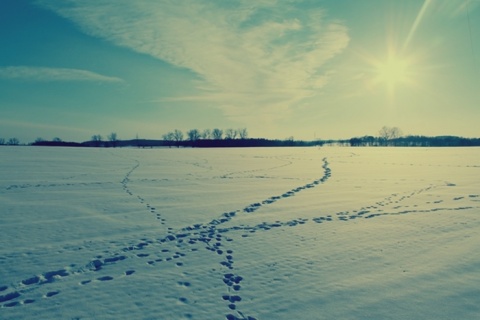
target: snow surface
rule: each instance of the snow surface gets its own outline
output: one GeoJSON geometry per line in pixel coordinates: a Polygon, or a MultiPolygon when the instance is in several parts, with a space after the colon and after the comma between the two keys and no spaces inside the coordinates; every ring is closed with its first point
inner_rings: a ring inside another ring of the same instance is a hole
{"type": "Polygon", "coordinates": [[[300,148],[204,149],[109,149],[1,147],[0,155],[0,319],[480,319],[480,148],[300,148]]]}

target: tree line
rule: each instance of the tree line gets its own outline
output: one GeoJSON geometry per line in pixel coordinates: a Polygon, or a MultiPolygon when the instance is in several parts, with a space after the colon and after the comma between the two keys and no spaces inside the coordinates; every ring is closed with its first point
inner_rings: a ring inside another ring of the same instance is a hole
{"type": "Polygon", "coordinates": [[[311,141],[296,140],[292,137],[281,140],[277,139],[273,140],[261,138],[249,138],[247,128],[233,129],[232,128],[224,129],[214,128],[201,131],[197,129],[192,129],[185,132],[178,129],[168,132],[162,135],[161,139],[141,139],[137,137],[133,139],[125,140],[121,140],[115,132],[110,133],[106,138],[99,134],[92,135],[91,139],[80,143],[74,142],[66,142],[57,137],[49,141],[38,137],[31,145],[38,146],[56,146],[79,147],[137,147],[142,148],[165,147],[194,147],[203,148],[226,147],[267,147],[298,146],[313,146],[322,144],[321,140],[311,141]]]}
{"type": "MultiPolygon", "coordinates": [[[[248,131],[246,128],[234,129],[231,128],[223,130],[218,128],[212,129],[214,130],[208,129],[201,131],[197,129],[191,129],[186,132],[187,140],[192,141],[196,141],[201,139],[206,140],[219,140],[226,139],[224,140],[243,139],[248,139],[248,131]]],[[[184,141],[184,136],[182,130],[175,129],[174,131],[166,133],[162,137],[164,141],[184,141]]]]}
{"type": "MultiPolygon", "coordinates": [[[[377,136],[369,136],[355,137],[344,140],[316,140],[312,141],[296,140],[292,137],[281,140],[277,139],[273,140],[261,138],[248,138],[248,129],[206,129],[202,131],[194,128],[185,132],[178,129],[163,134],[161,139],[143,139],[137,138],[126,140],[120,140],[117,133],[113,132],[104,137],[99,134],[92,135],[90,140],[83,142],[67,142],[57,137],[49,141],[38,137],[31,145],[38,146],[94,147],[138,147],[142,148],[165,147],[194,147],[203,148],[226,147],[252,147],[315,146],[332,145],[362,147],[383,147],[387,146],[398,147],[457,147],[480,146],[480,138],[466,138],[454,136],[438,136],[432,137],[416,135],[410,135],[404,136],[401,130],[397,127],[390,127],[384,126],[379,131],[377,136]]],[[[16,138],[4,139],[0,137],[0,145],[9,145],[13,146],[20,145],[20,141],[16,138]]]]}
{"type": "Polygon", "coordinates": [[[353,138],[347,141],[342,141],[349,145],[355,147],[384,146],[401,147],[467,147],[480,146],[480,138],[468,138],[453,136],[438,136],[432,137],[417,135],[410,135],[393,139],[386,141],[377,137],[368,136],[353,138]]]}
{"type": "Polygon", "coordinates": [[[13,146],[20,145],[20,143],[19,139],[18,139],[14,137],[7,139],[7,140],[3,138],[0,138],[0,145],[8,145],[13,146]]]}
{"type": "Polygon", "coordinates": [[[182,131],[178,129],[176,129],[163,135],[162,138],[166,145],[170,146],[174,146],[174,145],[178,147],[182,145],[196,146],[202,143],[197,142],[201,140],[211,141],[215,141],[218,143],[222,140],[229,140],[231,144],[233,140],[237,139],[242,140],[248,140],[248,131],[246,128],[234,129],[231,128],[223,130],[218,128],[214,129],[206,129],[202,131],[195,129],[188,130],[186,133],[186,139],[184,139],[184,135],[182,131]]]}
{"type": "Polygon", "coordinates": [[[432,137],[417,135],[410,135],[404,136],[401,130],[396,127],[389,127],[383,126],[377,137],[371,136],[355,137],[343,142],[345,142],[351,146],[357,147],[374,146],[412,147],[457,147],[480,146],[480,138],[466,138],[454,136],[438,136],[432,137]]]}

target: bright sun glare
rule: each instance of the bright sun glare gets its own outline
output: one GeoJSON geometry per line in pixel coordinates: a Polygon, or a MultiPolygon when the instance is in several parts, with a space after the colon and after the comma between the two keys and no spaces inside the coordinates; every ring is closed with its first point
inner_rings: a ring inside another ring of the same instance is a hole
{"type": "Polygon", "coordinates": [[[390,87],[408,81],[408,66],[407,61],[398,57],[392,56],[385,60],[387,61],[380,62],[377,66],[377,81],[385,83],[390,87]]]}
{"type": "Polygon", "coordinates": [[[424,0],[424,2],[402,46],[400,47],[394,46],[389,40],[388,55],[383,59],[381,59],[370,57],[366,59],[372,68],[373,73],[373,77],[370,84],[375,87],[379,85],[386,85],[389,97],[393,99],[396,90],[406,85],[413,86],[417,84],[415,79],[418,74],[418,55],[412,55],[412,51],[408,49],[417,29],[421,22],[432,0],[424,0]],[[406,51],[411,53],[409,55],[405,55],[406,51]]]}
{"type": "Polygon", "coordinates": [[[393,98],[396,91],[400,90],[401,88],[413,86],[415,82],[414,78],[416,65],[411,58],[390,50],[390,52],[383,59],[377,58],[372,58],[368,61],[371,66],[372,76],[370,85],[374,87],[385,87],[389,96],[393,98]]]}

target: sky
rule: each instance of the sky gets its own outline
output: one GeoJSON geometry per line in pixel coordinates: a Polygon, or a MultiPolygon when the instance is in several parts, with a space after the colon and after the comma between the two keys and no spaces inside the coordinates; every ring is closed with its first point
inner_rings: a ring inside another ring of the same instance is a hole
{"type": "Polygon", "coordinates": [[[50,140],[57,137],[65,141],[85,141],[98,134],[105,138],[114,131],[120,139],[146,138],[161,139],[162,135],[173,130],[246,128],[251,138],[344,139],[356,136],[376,135],[383,126],[399,127],[404,134],[480,137],[480,0],[155,0],[0,0],[0,138],[16,137],[22,143],[32,142],[39,138],[50,140]]]}

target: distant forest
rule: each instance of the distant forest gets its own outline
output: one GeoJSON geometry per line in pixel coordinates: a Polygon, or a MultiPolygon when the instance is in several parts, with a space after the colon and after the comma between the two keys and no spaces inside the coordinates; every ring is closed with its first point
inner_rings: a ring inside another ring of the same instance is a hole
{"type": "MultiPolygon", "coordinates": [[[[138,138],[126,140],[119,139],[116,133],[109,134],[105,140],[100,134],[93,135],[91,140],[83,142],[67,142],[57,137],[49,141],[38,137],[35,142],[28,144],[34,146],[82,147],[101,147],[106,148],[127,147],[150,148],[158,147],[195,148],[258,147],[297,147],[322,146],[380,147],[465,147],[480,146],[480,138],[468,138],[453,136],[437,136],[433,137],[414,135],[404,136],[399,128],[385,126],[379,132],[378,136],[369,136],[355,137],[343,140],[314,140],[310,141],[296,140],[292,137],[281,140],[275,139],[249,138],[247,129],[230,129],[224,130],[218,129],[199,131],[195,129],[187,131],[185,137],[182,131],[177,130],[164,134],[161,139],[142,139],[138,138]]],[[[20,145],[20,141],[14,137],[7,140],[0,138],[0,145],[20,145]]]]}

